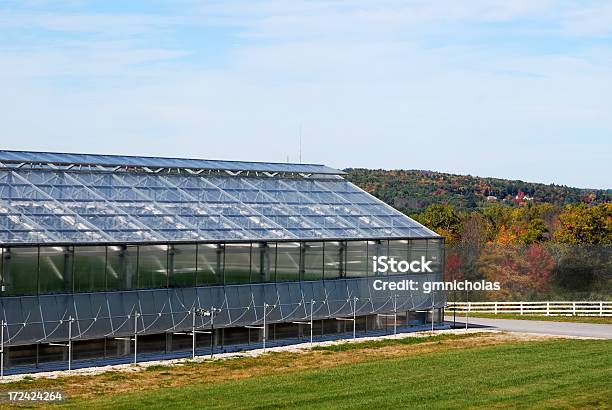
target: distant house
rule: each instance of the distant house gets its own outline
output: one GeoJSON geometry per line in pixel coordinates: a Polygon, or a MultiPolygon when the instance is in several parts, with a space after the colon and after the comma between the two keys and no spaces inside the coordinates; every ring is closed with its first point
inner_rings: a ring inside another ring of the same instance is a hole
{"type": "Polygon", "coordinates": [[[516,196],[511,201],[520,206],[523,206],[527,204],[527,202],[533,201],[533,197],[531,197],[526,194],[520,190],[519,191],[516,196]]]}
{"type": "Polygon", "coordinates": [[[526,194],[520,190],[519,191],[515,197],[515,200],[520,201],[518,202],[525,201],[532,201],[534,197],[530,197],[526,194]]]}

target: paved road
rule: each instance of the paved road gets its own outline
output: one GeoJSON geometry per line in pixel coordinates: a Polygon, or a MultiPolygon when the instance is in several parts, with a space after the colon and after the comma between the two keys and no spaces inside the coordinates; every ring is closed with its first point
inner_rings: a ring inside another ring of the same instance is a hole
{"type": "MultiPolygon", "coordinates": [[[[516,332],[546,334],[555,335],[585,337],[612,339],[612,324],[599,324],[577,323],[528,320],[495,319],[483,318],[477,318],[469,317],[468,325],[473,325],[497,328],[501,330],[516,332]]],[[[458,325],[465,325],[465,318],[457,316],[456,321],[458,325]]],[[[448,316],[444,318],[452,323],[453,319],[452,315],[448,316]]]]}

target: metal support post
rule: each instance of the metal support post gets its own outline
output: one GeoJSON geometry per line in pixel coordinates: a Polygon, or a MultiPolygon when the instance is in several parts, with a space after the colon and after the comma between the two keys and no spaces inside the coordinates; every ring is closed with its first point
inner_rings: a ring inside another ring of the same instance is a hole
{"type": "Polygon", "coordinates": [[[266,312],[268,305],[268,304],[264,302],[263,308],[264,306],[263,319],[263,351],[265,354],[266,348],[267,329],[266,327],[266,312]]]}
{"type": "Polygon", "coordinates": [[[134,364],[137,364],[137,343],[138,343],[137,339],[138,335],[137,328],[137,324],[138,318],[140,314],[137,312],[135,312],[134,319],[134,364]]]}
{"type": "Polygon", "coordinates": [[[192,314],[192,359],[195,359],[196,339],[196,328],[195,330],[196,324],[196,309],[193,309],[192,314]]]}
{"type": "Polygon", "coordinates": [[[310,344],[312,348],[313,342],[313,308],[315,301],[313,300],[311,300],[310,311],[310,344]]]}
{"type": "Polygon", "coordinates": [[[397,294],[394,294],[394,335],[397,335],[397,294]]]}
{"type": "Polygon", "coordinates": [[[357,338],[356,337],[356,303],[358,299],[357,297],[354,297],[353,310],[353,339],[357,338]]]}
{"type": "Polygon", "coordinates": [[[72,353],[72,324],[74,319],[70,316],[69,315],[69,319],[68,346],[68,369],[69,373],[71,371],[72,353]]]}
{"type": "Polygon", "coordinates": [[[431,330],[433,333],[434,329],[435,313],[435,291],[432,291],[432,309],[431,326],[431,330]]]}
{"type": "Polygon", "coordinates": [[[211,335],[211,341],[210,345],[211,351],[211,359],[215,358],[214,357],[214,318],[215,314],[222,310],[211,306],[210,310],[205,310],[201,308],[194,309],[193,313],[192,324],[192,354],[195,359],[196,333],[207,333],[211,335]],[[210,331],[196,331],[196,318],[195,320],[196,315],[199,316],[206,317],[210,316],[210,331]]]}
{"type": "Polygon", "coordinates": [[[3,379],[4,375],[4,332],[5,322],[3,319],[0,326],[1,337],[0,335],[0,379],[3,379]]]}
{"type": "Polygon", "coordinates": [[[214,327],[214,319],[215,307],[213,306],[211,306],[211,312],[210,310],[211,320],[211,359],[215,358],[214,357],[214,342],[215,338],[214,327]]]}

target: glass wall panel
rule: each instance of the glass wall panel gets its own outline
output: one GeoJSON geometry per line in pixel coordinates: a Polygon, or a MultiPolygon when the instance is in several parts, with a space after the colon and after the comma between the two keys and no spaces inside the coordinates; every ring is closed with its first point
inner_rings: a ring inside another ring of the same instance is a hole
{"type": "MultiPolygon", "coordinates": [[[[412,261],[409,254],[408,240],[390,240],[388,247],[389,258],[393,257],[398,265],[402,260],[403,262],[401,265],[402,268],[407,269],[408,267],[407,262],[408,264],[412,261]]],[[[399,271],[400,266],[396,265],[397,269],[397,272],[392,272],[390,269],[388,273],[390,275],[396,275],[401,274],[410,273],[410,271],[404,272],[399,271]]]]}
{"type": "Polygon", "coordinates": [[[107,246],[107,272],[106,277],[108,290],[123,289],[132,289],[137,287],[137,272],[138,250],[137,246],[107,246]]]}
{"type": "Polygon", "coordinates": [[[300,243],[290,242],[279,242],[277,245],[276,280],[277,282],[286,281],[298,281],[300,277],[300,255],[302,250],[300,243]]]}
{"type": "Polygon", "coordinates": [[[245,244],[225,244],[225,267],[224,271],[225,281],[226,284],[233,284],[250,283],[250,277],[251,247],[250,243],[245,244]]]}
{"type": "Polygon", "coordinates": [[[4,250],[3,257],[3,269],[4,277],[5,295],[15,295],[36,294],[38,290],[38,247],[27,247],[25,248],[9,248],[4,250]]]}
{"type": "Polygon", "coordinates": [[[364,277],[368,276],[368,250],[367,241],[348,241],[346,244],[346,277],[364,277]]]}
{"type": "Polygon", "coordinates": [[[443,241],[440,239],[428,239],[427,242],[427,259],[432,261],[431,265],[431,269],[435,272],[440,272],[441,270],[442,262],[444,258],[443,253],[444,249],[443,245],[443,241]]]}
{"type": "Polygon", "coordinates": [[[69,247],[39,247],[39,293],[56,293],[72,291],[72,249],[69,247]]]}
{"type": "Polygon", "coordinates": [[[5,295],[47,293],[72,291],[85,292],[122,289],[179,287],[283,281],[312,280],[364,277],[374,275],[372,256],[392,256],[398,261],[420,261],[422,257],[433,262],[430,267],[439,270],[443,259],[443,242],[436,239],[412,239],[406,240],[307,242],[258,242],[243,244],[190,244],[169,246],[161,245],[94,246],[22,248],[2,248],[0,278],[5,288],[5,295]]]}
{"type": "Polygon", "coordinates": [[[73,288],[75,292],[83,292],[104,291],[106,288],[106,246],[78,246],[74,248],[73,281],[73,288]]]}
{"type": "Polygon", "coordinates": [[[198,286],[223,284],[224,245],[220,244],[197,244],[197,263],[196,282],[198,286]]]}
{"type": "Polygon", "coordinates": [[[304,280],[323,280],[324,254],[324,247],[323,242],[307,242],[303,244],[304,249],[303,252],[304,259],[303,266],[304,268],[302,278],[304,280]]]}
{"type": "Polygon", "coordinates": [[[138,255],[138,288],[164,288],[168,286],[168,271],[167,267],[168,249],[168,245],[149,245],[145,246],[139,246],[138,255]]]}
{"type": "Polygon", "coordinates": [[[421,257],[427,258],[427,239],[413,239],[409,241],[409,245],[410,261],[421,261],[421,257]]]}
{"type": "MultiPolygon", "coordinates": [[[[388,256],[388,241],[384,240],[378,240],[374,241],[368,241],[368,276],[385,276],[389,273],[381,273],[375,270],[374,261],[374,257],[388,256]]],[[[380,265],[377,266],[380,268],[380,265]]]]}
{"type": "Polygon", "coordinates": [[[251,250],[251,283],[270,282],[274,281],[276,261],[276,243],[272,242],[268,243],[265,242],[253,243],[251,250]]]}
{"type": "Polygon", "coordinates": [[[346,247],[344,242],[325,242],[324,249],[324,278],[327,280],[341,278],[345,277],[345,267],[346,269],[345,259],[346,247]]]}
{"type": "Polygon", "coordinates": [[[170,283],[168,284],[172,287],[189,287],[196,286],[196,254],[197,246],[195,245],[177,245],[169,247],[168,256],[168,268],[170,283]]]}

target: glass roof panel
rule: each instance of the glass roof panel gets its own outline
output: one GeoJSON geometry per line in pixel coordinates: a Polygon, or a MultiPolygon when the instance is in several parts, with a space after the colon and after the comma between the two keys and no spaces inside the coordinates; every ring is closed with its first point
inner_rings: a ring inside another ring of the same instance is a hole
{"type": "MultiPolygon", "coordinates": [[[[238,240],[356,239],[437,237],[435,233],[343,179],[319,179],[254,176],[164,174],[117,172],[100,172],[84,169],[77,172],[48,169],[0,168],[0,244],[196,241],[217,240],[238,240]]],[[[72,154],[35,154],[37,161],[72,160],[72,154]]],[[[33,160],[33,153],[24,153],[20,156],[11,151],[1,151],[5,160],[33,160]]]]}

